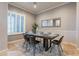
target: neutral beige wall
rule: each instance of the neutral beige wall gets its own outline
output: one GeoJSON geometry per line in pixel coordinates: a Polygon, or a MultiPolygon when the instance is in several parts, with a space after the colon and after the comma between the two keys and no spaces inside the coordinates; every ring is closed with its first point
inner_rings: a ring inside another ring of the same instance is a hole
{"type": "Polygon", "coordinates": [[[7,33],[7,14],[8,8],[8,4],[4,2],[0,2],[0,50],[6,50],[7,48],[7,39],[8,41],[7,36],[8,36],[7,33]]]}
{"type": "Polygon", "coordinates": [[[61,6],[51,10],[44,13],[39,14],[36,19],[37,21],[38,26],[39,24],[39,30],[42,31],[48,32],[57,33],[61,34],[65,36],[64,39],[65,40],[69,42],[74,42],[75,43],[76,34],[75,36],[76,32],[75,34],[76,26],[76,3],[69,3],[69,4],[61,6]],[[49,19],[58,18],[56,17],[61,17],[61,27],[57,28],[58,27],[46,28],[41,28],[41,20],[49,19]]]}
{"type": "MultiPolygon", "coordinates": [[[[76,24],[75,26],[76,22],[75,19],[76,21],[76,4],[74,3],[69,3],[69,4],[62,6],[59,7],[49,11],[41,14],[37,16],[37,21],[39,24],[39,26],[41,26],[40,21],[40,20],[51,19],[59,17],[61,17],[61,27],[57,28],[52,28],[50,29],[61,30],[75,30],[76,28],[76,24]],[[72,23],[71,24],[71,22],[72,22],[72,23]]],[[[42,29],[44,29],[43,27],[42,29]]],[[[40,28],[41,28],[42,27],[40,27],[40,28]]],[[[49,29],[49,28],[48,27],[48,29],[49,29]]]]}
{"type": "Polygon", "coordinates": [[[78,48],[79,46],[79,3],[78,1],[76,8],[77,6],[76,14],[77,12],[76,16],[77,14],[76,25],[76,40],[78,48]]]}
{"type": "MultiPolygon", "coordinates": [[[[8,5],[8,10],[10,10],[15,11],[20,13],[25,14],[25,31],[28,32],[26,31],[31,31],[32,27],[32,25],[35,21],[35,16],[33,14],[29,13],[26,11],[22,9],[20,9],[17,7],[10,5],[8,5]]],[[[18,39],[22,39],[23,38],[23,34],[18,34],[16,35],[9,35],[8,38],[9,42],[10,41],[18,39]]]]}

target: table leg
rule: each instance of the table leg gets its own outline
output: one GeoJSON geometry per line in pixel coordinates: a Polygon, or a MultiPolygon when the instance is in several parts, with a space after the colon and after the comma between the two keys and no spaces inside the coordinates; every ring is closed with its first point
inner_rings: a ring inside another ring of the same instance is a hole
{"type": "Polygon", "coordinates": [[[48,39],[44,38],[43,41],[43,46],[45,49],[46,52],[48,49],[48,39]]]}
{"type": "Polygon", "coordinates": [[[51,46],[51,39],[50,41],[50,48],[51,46]]]}
{"type": "Polygon", "coordinates": [[[43,46],[45,49],[45,39],[43,39],[43,46]]]}

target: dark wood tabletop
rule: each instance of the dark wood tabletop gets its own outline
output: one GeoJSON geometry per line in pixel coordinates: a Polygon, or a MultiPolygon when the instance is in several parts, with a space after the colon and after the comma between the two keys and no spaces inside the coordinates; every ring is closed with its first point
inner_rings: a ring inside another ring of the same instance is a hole
{"type": "Polygon", "coordinates": [[[24,33],[27,35],[36,37],[43,38],[43,46],[45,49],[46,52],[49,48],[48,45],[48,40],[51,40],[59,36],[59,34],[53,34],[52,36],[50,35],[41,34],[35,33],[37,34],[33,33],[24,33]]]}
{"type": "Polygon", "coordinates": [[[51,37],[51,35],[39,34],[35,33],[37,34],[33,33],[26,33],[26,35],[37,37],[50,39],[54,39],[56,37],[60,35],[58,34],[53,34],[51,37]]]}

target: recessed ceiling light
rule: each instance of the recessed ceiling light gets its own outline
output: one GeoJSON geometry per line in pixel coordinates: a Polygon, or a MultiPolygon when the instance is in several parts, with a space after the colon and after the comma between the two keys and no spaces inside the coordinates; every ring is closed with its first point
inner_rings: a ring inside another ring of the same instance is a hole
{"type": "Polygon", "coordinates": [[[32,3],[35,5],[32,7],[37,8],[37,3],[36,2],[32,3]]]}

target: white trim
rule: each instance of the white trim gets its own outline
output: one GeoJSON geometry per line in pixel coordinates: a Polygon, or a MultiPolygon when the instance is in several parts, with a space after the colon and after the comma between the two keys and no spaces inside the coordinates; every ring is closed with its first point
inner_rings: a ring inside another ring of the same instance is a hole
{"type": "Polygon", "coordinates": [[[32,14],[33,14],[35,13],[31,10],[27,9],[26,8],[19,5],[15,3],[10,3],[12,2],[8,3],[8,4],[18,8],[23,9],[23,10],[32,14]]]}
{"type": "Polygon", "coordinates": [[[56,5],[53,7],[48,8],[38,12],[37,14],[38,14],[51,10],[64,5],[69,3],[71,2],[67,2],[63,3],[56,5]]]}
{"type": "MultiPolygon", "coordinates": [[[[25,14],[16,12],[16,11],[9,10],[8,12],[12,13],[13,14],[20,15],[20,27],[21,25],[21,16],[24,16],[24,24],[23,26],[24,28],[22,33],[20,28],[20,32],[14,32],[8,33],[8,35],[12,35],[21,34],[25,32],[25,14]]],[[[16,20],[17,17],[16,15],[15,18],[16,16],[15,20],[17,21],[17,18],[16,20]]],[[[14,29],[17,31],[17,28],[14,29]]],[[[14,23],[17,24],[17,23],[18,22],[14,23]]]]}
{"type": "Polygon", "coordinates": [[[21,41],[25,39],[18,39],[20,40],[9,41],[8,44],[14,43],[21,40],[21,41]]]}
{"type": "Polygon", "coordinates": [[[14,35],[23,34],[25,32],[16,32],[12,33],[8,33],[8,35],[14,35]]]}

